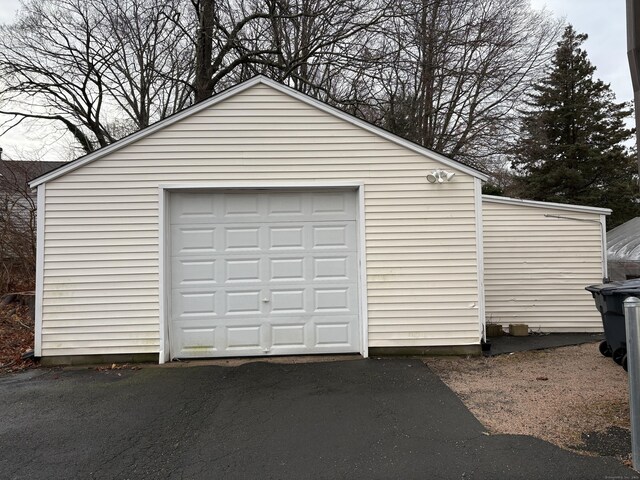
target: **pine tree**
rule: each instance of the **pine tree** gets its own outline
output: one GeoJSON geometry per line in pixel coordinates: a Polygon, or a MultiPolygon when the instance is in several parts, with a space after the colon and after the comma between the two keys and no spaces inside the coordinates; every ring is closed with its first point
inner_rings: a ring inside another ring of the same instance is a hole
{"type": "Polygon", "coordinates": [[[633,133],[624,123],[631,113],[630,103],[615,103],[615,96],[609,85],[594,77],[595,70],[581,46],[588,36],[576,33],[572,26],[567,26],[559,43],[550,68],[545,79],[535,86],[529,98],[514,159],[513,166],[518,174],[517,189],[519,195],[537,200],[605,207],[613,209],[613,213],[608,222],[611,228],[640,214],[637,180],[637,168],[634,157],[624,143],[630,139],[633,133]]]}

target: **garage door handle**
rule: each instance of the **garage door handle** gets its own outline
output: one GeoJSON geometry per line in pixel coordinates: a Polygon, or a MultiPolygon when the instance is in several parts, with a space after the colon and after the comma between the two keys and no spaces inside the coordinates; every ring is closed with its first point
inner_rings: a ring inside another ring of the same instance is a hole
{"type": "Polygon", "coordinates": [[[262,300],[263,303],[268,303],[270,300],[266,298],[265,298],[263,299],[262,300]]]}

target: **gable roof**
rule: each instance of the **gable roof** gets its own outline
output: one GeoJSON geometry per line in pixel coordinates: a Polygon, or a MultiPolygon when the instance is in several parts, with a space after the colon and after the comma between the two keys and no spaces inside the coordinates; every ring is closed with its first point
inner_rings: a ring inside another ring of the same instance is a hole
{"type": "Polygon", "coordinates": [[[282,93],[325,112],[426,157],[485,181],[489,176],[476,169],[421,146],[415,143],[355,117],[327,104],[264,76],[259,75],[250,79],[168,117],[160,121],[109,145],[77,159],[32,180],[28,185],[33,188],[62,176],[85,165],[101,158],[181,120],[187,117],[217,104],[256,85],[261,84],[268,86],[282,93]]]}
{"type": "Polygon", "coordinates": [[[22,160],[18,160],[0,159],[0,191],[9,186],[16,188],[23,189],[27,187],[32,180],[48,173],[68,163],[60,161],[22,160]]]}

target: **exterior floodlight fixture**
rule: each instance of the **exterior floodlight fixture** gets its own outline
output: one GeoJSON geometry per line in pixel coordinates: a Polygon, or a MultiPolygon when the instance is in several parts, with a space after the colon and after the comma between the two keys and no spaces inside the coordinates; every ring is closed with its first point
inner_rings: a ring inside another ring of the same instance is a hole
{"type": "Polygon", "coordinates": [[[427,175],[427,181],[431,183],[442,183],[446,182],[451,181],[456,174],[452,172],[446,172],[448,171],[437,169],[439,170],[435,170],[427,175]]]}

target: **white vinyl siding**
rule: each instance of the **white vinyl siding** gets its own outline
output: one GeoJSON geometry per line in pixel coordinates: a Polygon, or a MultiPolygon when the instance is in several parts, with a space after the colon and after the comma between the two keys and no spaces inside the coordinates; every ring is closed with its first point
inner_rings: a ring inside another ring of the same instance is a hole
{"type": "Polygon", "coordinates": [[[486,296],[486,322],[507,325],[511,323],[525,323],[533,332],[602,332],[601,316],[596,309],[591,294],[584,289],[587,285],[601,283],[603,274],[602,240],[600,214],[554,208],[498,203],[484,198],[483,203],[485,292],[486,296]]]}
{"type": "Polygon", "coordinates": [[[95,161],[46,183],[45,247],[42,355],[159,352],[158,188],[159,184],[261,181],[299,183],[354,181],[365,183],[365,230],[369,347],[461,345],[479,344],[478,296],[473,177],[457,170],[453,181],[437,186],[426,181],[427,173],[444,165],[264,85],[256,85],[204,110],[191,115],[95,161]]]}

